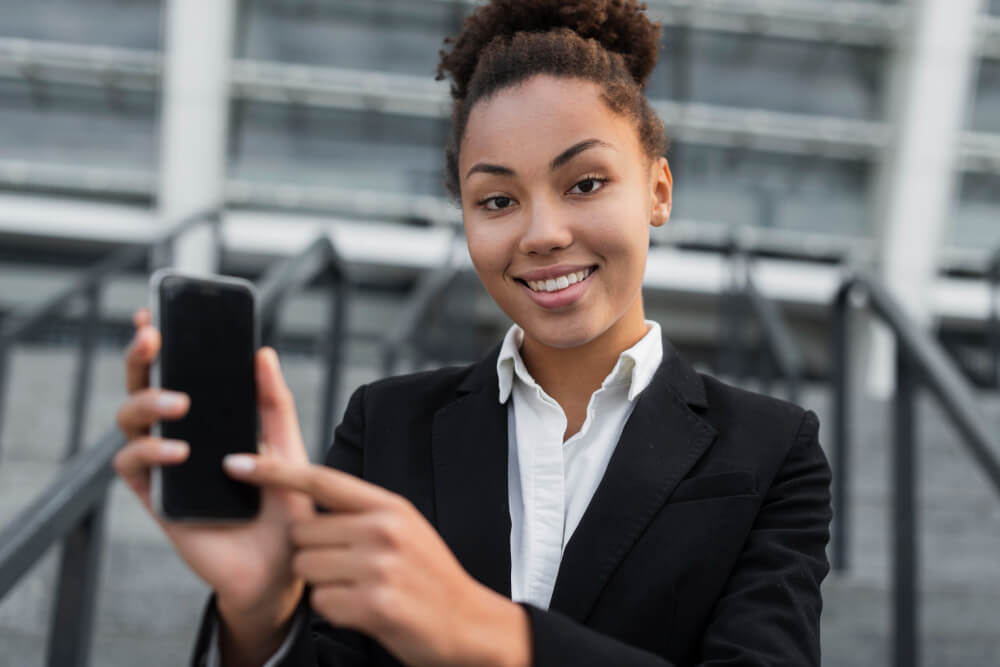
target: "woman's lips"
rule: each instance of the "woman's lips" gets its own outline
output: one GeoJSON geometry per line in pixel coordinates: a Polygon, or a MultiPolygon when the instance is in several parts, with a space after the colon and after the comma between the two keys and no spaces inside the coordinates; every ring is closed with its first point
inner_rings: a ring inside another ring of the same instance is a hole
{"type": "Polygon", "coordinates": [[[518,283],[522,288],[537,305],[547,309],[557,309],[570,306],[581,298],[588,288],[590,280],[597,271],[596,266],[586,278],[567,287],[553,292],[535,291],[519,279],[518,283]]]}

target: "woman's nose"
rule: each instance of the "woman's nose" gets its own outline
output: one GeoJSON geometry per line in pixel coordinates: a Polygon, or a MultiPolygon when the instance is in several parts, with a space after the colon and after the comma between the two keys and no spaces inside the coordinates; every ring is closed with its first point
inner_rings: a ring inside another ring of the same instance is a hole
{"type": "Polygon", "coordinates": [[[533,204],[531,209],[524,232],[520,240],[519,249],[526,254],[547,254],[567,247],[573,242],[573,237],[570,222],[556,206],[533,204]]]}

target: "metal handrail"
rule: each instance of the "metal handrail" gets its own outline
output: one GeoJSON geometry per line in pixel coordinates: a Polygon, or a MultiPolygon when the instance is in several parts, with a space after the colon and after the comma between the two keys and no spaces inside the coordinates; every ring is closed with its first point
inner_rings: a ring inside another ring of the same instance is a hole
{"type": "Polygon", "coordinates": [[[35,501],[21,511],[0,533],[0,600],[4,597],[20,579],[53,544],[71,530],[104,499],[107,487],[114,475],[111,464],[114,455],[124,443],[124,437],[119,429],[111,428],[103,435],[97,444],[74,457],[59,473],[43,493],[39,493],[35,501]]]}
{"type": "Polygon", "coordinates": [[[785,380],[788,401],[798,402],[801,382],[803,374],[803,361],[800,348],[790,331],[775,302],[761,293],[748,271],[744,288],[745,294],[752,311],[756,316],[764,341],[781,377],[785,380]]]}
{"type": "MultiPolygon", "coordinates": [[[[83,667],[88,663],[93,622],[93,614],[103,537],[108,487],[114,476],[111,465],[113,457],[125,440],[116,426],[107,431],[95,445],[75,454],[45,490],[0,531],[0,600],[4,597],[44,553],[60,539],[66,539],[49,637],[48,664],[61,667],[69,665],[83,667]]],[[[328,361],[322,412],[331,413],[338,380],[347,276],[344,266],[329,239],[324,237],[314,242],[299,254],[283,261],[266,274],[259,288],[262,324],[276,337],[281,303],[298,290],[326,275],[338,289],[330,323],[335,341],[327,343],[326,352],[328,361]]],[[[320,440],[332,432],[332,415],[322,421],[320,440]]]]}
{"type": "Polygon", "coordinates": [[[383,375],[388,376],[396,371],[402,349],[408,346],[419,347],[418,339],[424,329],[432,309],[441,302],[445,294],[454,284],[465,268],[464,263],[459,257],[464,238],[459,228],[455,227],[443,265],[425,273],[419,278],[413,291],[408,296],[405,304],[396,320],[381,340],[379,351],[383,375]]]}
{"type": "Polygon", "coordinates": [[[994,387],[1000,387],[1000,305],[998,305],[998,298],[1000,291],[1000,247],[991,256],[987,265],[987,272],[989,300],[988,332],[991,364],[990,365],[991,374],[989,380],[989,384],[994,387]]]}
{"type": "Polygon", "coordinates": [[[453,264],[447,264],[424,274],[419,280],[415,288],[408,298],[396,321],[383,338],[380,347],[380,354],[383,374],[387,376],[395,373],[402,348],[414,341],[420,329],[424,325],[433,306],[437,304],[454,283],[461,271],[460,267],[453,264]]]}
{"type": "Polygon", "coordinates": [[[326,371],[321,392],[317,441],[313,453],[317,460],[332,438],[335,418],[334,407],[337,403],[343,344],[345,338],[348,294],[353,284],[346,265],[328,236],[322,234],[297,254],[271,266],[258,281],[258,304],[262,343],[272,346],[277,342],[281,312],[288,299],[301,290],[319,280],[324,280],[335,289],[331,290],[323,354],[326,371]]]}
{"type": "Polygon", "coordinates": [[[3,424],[9,355],[14,344],[33,333],[47,321],[69,307],[81,295],[87,300],[87,311],[82,321],[79,355],[75,377],[71,417],[66,454],[71,457],[80,447],[87,404],[86,384],[89,380],[100,317],[100,305],[101,291],[109,276],[153,260],[153,256],[181,235],[196,226],[207,222],[213,225],[217,236],[221,218],[217,208],[197,213],[183,220],[152,241],[128,245],[114,252],[87,270],[71,284],[40,304],[26,307],[10,314],[0,325],[0,431],[3,424]]]}
{"type": "Polygon", "coordinates": [[[833,445],[834,524],[832,557],[834,569],[846,570],[850,521],[848,504],[850,451],[849,412],[849,311],[855,290],[863,290],[868,309],[886,324],[896,338],[897,389],[894,400],[893,477],[894,502],[892,523],[895,567],[893,576],[894,664],[898,667],[918,667],[918,632],[916,508],[916,458],[914,404],[918,387],[923,386],[929,389],[963,437],[962,442],[1000,496],[1000,442],[995,434],[995,427],[982,415],[973,388],[931,334],[909,317],[879,280],[865,273],[856,273],[843,281],[834,299],[832,353],[834,434],[833,445]]]}
{"type": "Polygon", "coordinates": [[[747,315],[751,316],[758,325],[761,339],[769,354],[760,356],[760,371],[761,391],[769,392],[770,369],[766,364],[768,357],[775,364],[778,376],[785,381],[787,400],[797,403],[804,370],[804,356],[787,323],[776,304],[759,290],[752,275],[750,254],[737,238],[733,237],[729,241],[728,250],[732,272],[730,286],[721,300],[723,327],[729,326],[729,331],[723,331],[720,337],[724,349],[728,354],[729,371],[741,379],[744,369],[744,331],[742,326],[747,315]]]}
{"type": "Polygon", "coordinates": [[[186,218],[152,241],[131,244],[116,251],[87,270],[80,276],[74,279],[73,284],[60,291],[41,304],[27,307],[23,311],[13,313],[0,327],[0,341],[7,342],[30,334],[42,323],[69,305],[74,298],[99,285],[110,275],[135,266],[148,259],[148,255],[153,249],[164,245],[176,239],[179,235],[204,222],[218,223],[220,218],[218,209],[203,211],[186,218]]]}

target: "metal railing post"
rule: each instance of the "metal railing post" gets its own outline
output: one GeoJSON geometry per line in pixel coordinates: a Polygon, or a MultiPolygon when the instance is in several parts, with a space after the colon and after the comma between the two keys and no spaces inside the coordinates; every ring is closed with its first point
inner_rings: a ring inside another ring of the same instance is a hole
{"type": "Polygon", "coordinates": [[[336,415],[333,412],[337,399],[337,390],[340,382],[341,350],[346,333],[346,306],[350,280],[342,261],[335,248],[326,236],[319,236],[300,253],[273,266],[258,280],[258,314],[263,345],[275,345],[279,336],[281,310],[287,299],[317,280],[328,289],[330,297],[325,340],[321,343],[323,357],[327,365],[323,382],[321,402],[319,406],[319,431],[316,436],[319,442],[314,455],[321,456],[331,436],[336,415]]]}
{"type": "Polygon", "coordinates": [[[849,324],[849,287],[844,287],[838,293],[834,301],[832,313],[831,362],[833,430],[832,447],[833,471],[832,566],[835,571],[844,573],[849,567],[850,514],[849,510],[850,448],[849,360],[848,356],[849,324]]]}
{"type": "Polygon", "coordinates": [[[743,309],[743,315],[748,321],[752,318],[756,320],[758,338],[757,369],[760,381],[760,392],[770,393],[771,383],[777,378],[783,378],[786,383],[787,399],[792,402],[798,402],[800,380],[802,376],[802,355],[776,304],[765,296],[756,286],[747,262],[742,289],[739,295],[740,304],[743,309]]]}
{"type": "Polygon", "coordinates": [[[998,313],[998,284],[1000,284],[1000,250],[991,259],[988,271],[989,289],[989,303],[988,333],[991,356],[990,373],[990,382],[994,388],[1000,388],[1000,313],[998,313]]]}
{"type": "Polygon", "coordinates": [[[719,333],[720,347],[718,356],[719,373],[728,374],[735,379],[742,375],[741,342],[740,330],[741,324],[740,311],[741,291],[738,279],[736,265],[737,251],[735,236],[731,231],[725,249],[728,272],[721,287],[718,304],[719,312],[719,321],[722,329],[719,333]]]}
{"type": "Polygon", "coordinates": [[[3,432],[4,418],[6,403],[6,392],[8,384],[8,380],[9,362],[11,346],[11,340],[0,334],[0,455],[2,455],[3,445],[3,432]]]}
{"type": "Polygon", "coordinates": [[[327,446],[332,442],[334,425],[337,418],[335,411],[337,404],[344,340],[346,333],[345,328],[348,288],[347,280],[344,276],[336,275],[330,279],[335,281],[336,289],[332,290],[328,308],[328,316],[327,333],[323,348],[326,371],[323,382],[318,439],[316,450],[317,460],[321,460],[327,446]]]}
{"type": "Polygon", "coordinates": [[[106,517],[107,491],[105,495],[85,518],[68,534],[63,543],[56,595],[48,636],[47,664],[51,667],[87,667],[92,643],[94,619],[106,517]]]}
{"type": "Polygon", "coordinates": [[[772,383],[772,371],[775,364],[771,354],[766,345],[765,335],[763,331],[763,327],[760,327],[761,331],[758,337],[758,349],[757,370],[759,378],[759,391],[764,394],[770,394],[772,383]]]}
{"type": "Polygon", "coordinates": [[[426,354],[426,332],[434,310],[439,307],[447,291],[452,288],[461,275],[462,269],[453,262],[449,261],[440,267],[430,271],[421,276],[402,309],[399,316],[381,341],[380,350],[381,365],[383,377],[395,373],[401,357],[401,351],[405,348],[410,350],[412,367],[416,370],[421,366],[426,354]]]}
{"type": "Polygon", "coordinates": [[[68,437],[65,458],[70,458],[79,451],[83,440],[89,396],[88,387],[91,377],[100,317],[101,283],[96,282],[87,287],[85,294],[86,306],[85,312],[81,315],[80,328],[80,338],[68,437]]]}
{"type": "Polygon", "coordinates": [[[918,643],[917,554],[916,528],[917,522],[916,482],[917,446],[915,437],[914,408],[918,378],[914,363],[905,350],[897,346],[896,361],[896,394],[893,406],[894,433],[893,442],[893,479],[894,497],[892,514],[894,559],[895,565],[893,576],[893,664],[897,667],[919,667],[918,643]]]}
{"type": "Polygon", "coordinates": [[[746,314],[745,301],[733,277],[733,282],[729,288],[726,298],[728,305],[727,309],[728,341],[727,365],[734,382],[740,384],[744,382],[747,374],[746,363],[746,314]]]}
{"type": "Polygon", "coordinates": [[[788,401],[794,403],[798,404],[800,397],[800,378],[796,375],[791,375],[786,378],[786,389],[788,401]]]}
{"type": "Polygon", "coordinates": [[[215,251],[215,264],[217,272],[222,273],[226,251],[222,226],[222,216],[221,209],[217,209],[212,212],[209,222],[211,227],[215,251]]]}

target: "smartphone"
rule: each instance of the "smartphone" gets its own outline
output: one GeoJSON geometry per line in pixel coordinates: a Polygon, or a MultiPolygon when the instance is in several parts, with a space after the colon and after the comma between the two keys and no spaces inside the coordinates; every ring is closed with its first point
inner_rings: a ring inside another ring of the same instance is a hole
{"type": "Polygon", "coordinates": [[[154,324],[161,332],[162,348],[151,369],[151,386],[184,392],[190,397],[190,409],[181,419],[160,422],[153,427],[153,435],[186,441],[191,449],[188,459],[179,465],[153,467],[151,498],[158,515],[168,520],[225,521],[251,520],[259,513],[260,495],[258,487],[232,479],[222,469],[222,459],[230,453],[256,453],[258,421],[254,361],[259,336],[255,305],[257,296],[253,284],[243,279],[216,275],[197,275],[166,269],[156,271],[150,278],[150,301],[154,324]]]}

